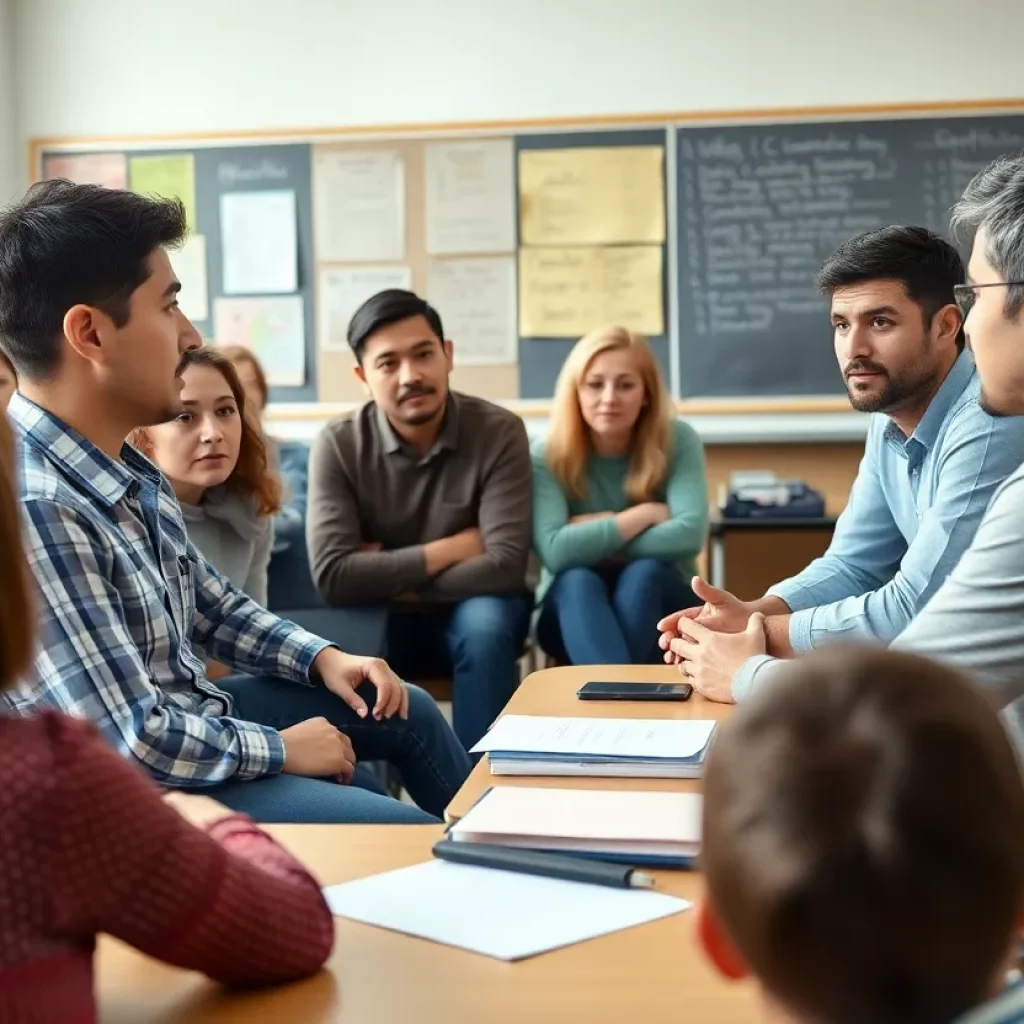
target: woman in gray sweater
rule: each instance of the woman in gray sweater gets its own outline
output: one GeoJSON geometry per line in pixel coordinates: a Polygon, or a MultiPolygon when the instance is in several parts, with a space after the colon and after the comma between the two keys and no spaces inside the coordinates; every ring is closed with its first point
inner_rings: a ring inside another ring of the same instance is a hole
{"type": "Polygon", "coordinates": [[[273,517],[281,505],[281,484],[269,465],[266,443],[256,415],[247,414],[245,393],[232,362],[214,348],[205,347],[190,353],[181,396],[185,411],[170,423],[135,431],[130,440],[165,473],[179,500],[191,542],[214,568],[263,606],[267,601],[267,570],[273,542],[273,517]]]}

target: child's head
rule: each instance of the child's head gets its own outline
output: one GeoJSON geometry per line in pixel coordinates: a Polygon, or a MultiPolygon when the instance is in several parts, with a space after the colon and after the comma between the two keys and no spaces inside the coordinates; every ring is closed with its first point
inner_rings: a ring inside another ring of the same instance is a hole
{"type": "Polygon", "coordinates": [[[1024,907],[1024,785],[1008,738],[983,693],[953,670],[914,656],[881,650],[833,648],[793,661],[771,686],[737,711],[719,733],[706,768],[703,851],[708,896],[699,921],[704,946],[724,973],[750,972],[793,1019],[821,1024],[936,1024],[952,1019],[992,995],[1002,976],[1024,907]]]}

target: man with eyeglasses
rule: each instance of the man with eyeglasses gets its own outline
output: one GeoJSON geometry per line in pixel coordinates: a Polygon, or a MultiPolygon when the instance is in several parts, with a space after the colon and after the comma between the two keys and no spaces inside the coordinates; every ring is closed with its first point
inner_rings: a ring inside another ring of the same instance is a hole
{"type": "MultiPolygon", "coordinates": [[[[759,601],[745,602],[696,580],[694,587],[704,606],[667,617],[658,626],[665,655],[704,695],[719,701],[739,701],[771,674],[773,660],[838,641],[894,641],[930,603],[973,540],[994,492],[1024,462],[1024,420],[993,418],[1004,407],[987,400],[980,384],[987,372],[963,348],[963,310],[980,291],[978,281],[997,281],[995,269],[972,262],[973,282],[965,286],[961,258],[949,243],[923,228],[893,226],[859,236],[842,245],[824,264],[818,282],[830,299],[836,352],[854,408],[877,413],[870,424],[863,461],[828,552],[797,576],[775,586],[759,601]]],[[[1024,338],[1019,343],[1019,409],[1024,412],[1024,338]]],[[[1024,591],[1022,587],[1020,628],[1024,654],[1024,591]]],[[[987,373],[1007,374],[1004,367],[987,373]]]]}

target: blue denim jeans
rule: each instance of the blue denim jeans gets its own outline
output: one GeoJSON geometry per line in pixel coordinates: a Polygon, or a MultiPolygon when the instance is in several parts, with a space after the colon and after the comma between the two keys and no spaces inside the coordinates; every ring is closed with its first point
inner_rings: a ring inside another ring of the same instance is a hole
{"type": "MultiPolygon", "coordinates": [[[[431,697],[416,686],[409,686],[409,719],[395,718],[380,721],[360,719],[340,698],[322,686],[304,686],[269,677],[233,676],[216,683],[234,697],[234,716],[282,730],[310,718],[323,717],[349,737],[359,761],[386,760],[398,769],[406,789],[419,806],[406,805],[384,794],[372,774],[358,766],[354,785],[345,786],[332,781],[285,774],[249,781],[227,782],[206,790],[210,796],[260,822],[341,823],[423,823],[437,821],[470,772],[470,761],[431,697]]],[[[375,689],[369,684],[358,691],[372,708],[375,689]]]]}
{"type": "Polygon", "coordinates": [[[577,665],[604,664],[648,664],[661,662],[656,624],[665,614],[700,603],[688,584],[674,567],[658,560],[645,558],[618,565],[603,565],[596,568],[574,568],[557,575],[544,598],[537,626],[537,637],[542,648],[553,657],[577,665]]]}
{"type": "Polygon", "coordinates": [[[412,679],[451,675],[453,682],[453,717],[455,733],[467,750],[478,741],[497,717],[513,694],[519,682],[518,664],[529,629],[531,605],[526,596],[484,596],[468,598],[456,604],[425,610],[421,606],[412,611],[392,610],[389,619],[387,653],[389,663],[398,674],[412,679]]]}

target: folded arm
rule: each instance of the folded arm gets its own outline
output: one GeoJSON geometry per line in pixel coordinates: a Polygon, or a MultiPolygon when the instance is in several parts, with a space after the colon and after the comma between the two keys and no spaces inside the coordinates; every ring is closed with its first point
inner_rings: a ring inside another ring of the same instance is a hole
{"type": "Polygon", "coordinates": [[[314,582],[324,601],[331,605],[386,603],[404,593],[417,590],[430,580],[424,545],[413,545],[394,550],[364,550],[355,486],[348,474],[333,437],[327,432],[322,432],[314,444],[310,457],[309,502],[307,524],[307,543],[314,582]]]}
{"type": "Polygon", "coordinates": [[[423,596],[447,596],[458,597],[480,594],[516,593],[524,590],[526,570],[530,549],[532,517],[531,512],[531,468],[528,438],[522,420],[509,421],[502,436],[495,438],[494,448],[498,454],[483,480],[478,513],[479,530],[484,552],[447,568],[419,590],[423,596]]]}
{"type": "Polygon", "coordinates": [[[694,429],[680,420],[674,424],[674,447],[670,472],[666,485],[666,501],[670,514],[669,519],[642,532],[625,546],[623,554],[630,559],[651,558],[672,561],[699,554],[706,542],[709,513],[705,458],[702,442],[694,429]]]}

